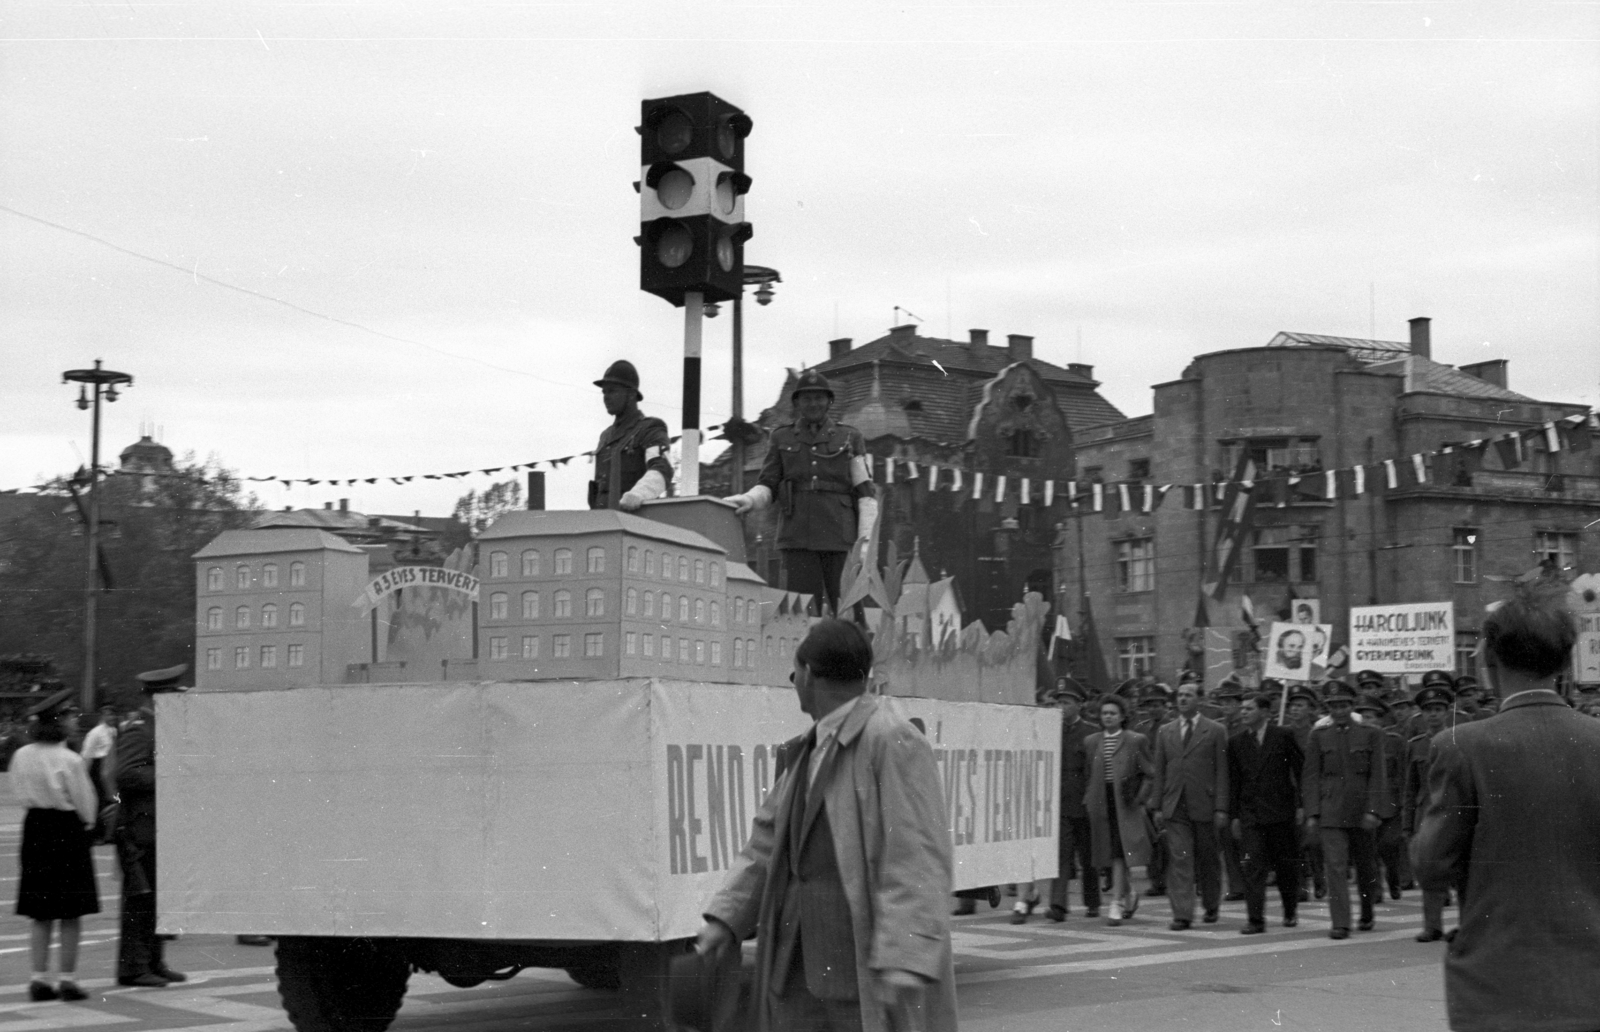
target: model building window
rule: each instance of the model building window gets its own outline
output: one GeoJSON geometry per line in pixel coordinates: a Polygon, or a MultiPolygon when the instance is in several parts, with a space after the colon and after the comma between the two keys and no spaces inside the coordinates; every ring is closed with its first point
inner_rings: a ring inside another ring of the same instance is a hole
{"type": "Polygon", "coordinates": [[[1574,566],[1577,552],[1577,535],[1572,533],[1539,531],[1535,536],[1535,558],[1541,565],[1552,566],[1559,571],[1564,571],[1574,566]]]}
{"type": "Polygon", "coordinates": [[[586,594],[586,617],[600,617],[604,615],[604,591],[600,588],[590,588],[586,594]]]}
{"type": "Polygon", "coordinates": [[[645,568],[644,572],[646,577],[655,577],[657,574],[657,562],[655,553],[651,550],[647,549],[644,554],[645,558],[645,568]]]}
{"type": "Polygon", "coordinates": [[[653,592],[647,590],[643,594],[643,616],[648,618],[654,616],[655,604],[655,596],[653,592]]]}
{"type": "Polygon", "coordinates": [[[605,573],[605,551],[603,547],[590,547],[586,552],[587,572],[591,574],[605,573]]]}
{"type": "Polygon", "coordinates": [[[1116,542],[1118,589],[1124,592],[1144,592],[1154,590],[1154,553],[1153,538],[1143,537],[1116,542]]]}
{"type": "Polygon", "coordinates": [[[223,611],[221,607],[211,607],[207,612],[207,630],[223,630],[223,611]]]}
{"type": "Polygon", "coordinates": [[[631,656],[636,654],[637,644],[637,634],[634,632],[626,632],[624,638],[624,654],[631,656]]]}
{"type": "Polygon", "coordinates": [[[672,598],[669,594],[663,593],[660,599],[660,619],[665,622],[671,620],[673,611],[672,604],[672,598]]]}
{"type": "Polygon", "coordinates": [[[558,634],[553,636],[553,645],[552,652],[554,658],[570,658],[571,652],[571,636],[564,634],[558,634]]]}
{"type": "Polygon", "coordinates": [[[625,615],[634,616],[638,614],[638,591],[634,588],[627,588],[625,595],[625,615]]]}
{"type": "Polygon", "coordinates": [[[529,549],[521,552],[521,573],[523,577],[530,577],[539,576],[541,572],[541,558],[538,550],[529,549]]]}
{"type": "Polygon", "coordinates": [[[491,619],[506,619],[508,615],[508,595],[502,591],[491,594],[489,615],[491,619]]]}
{"type": "Polygon", "coordinates": [[[694,603],[694,619],[696,623],[704,623],[706,618],[706,602],[702,599],[696,599],[694,603]]]}
{"type": "Polygon", "coordinates": [[[677,560],[678,572],[678,579],[684,582],[688,582],[690,578],[690,563],[688,557],[684,556],[679,556],[677,560]]]}
{"type": "Polygon", "coordinates": [[[251,649],[247,646],[240,646],[235,648],[235,669],[244,669],[249,668],[250,664],[251,649]]]}
{"type": "Polygon", "coordinates": [[[706,562],[702,559],[696,559],[694,562],[694,579],[697,584],[704,584],[706,580],[706,562]]]}
{"type": "Polygon", "coordinates": [[[1123,679],[1146,677],[1154,667],[1154,638],[1149,636],[1116,638],[1119,677],[1123,679]]]}
{"type": "Polygon", "coordinates": [[[710,613],[711,623],[713,627],[722,627],[722,607],[719,602],[713,601],[710,604],[710,613]]]}
{"type": "Polygon", "coordinates": [[[508,638],[499,636],[490,638],[490,658],[493,660],[504,660],[508,658],[509,653],[508,638]]]}
{"type": "Polygon", "coordinates": [[[236,610],[236,628],[241,629],[249,628],[251,623],[251,611],[249,606],[239,606],[236,610]]]}
{"type": "Polygon", "coordinates": [[[1151,478],[1151,464],[1149,458],[1129,459],[1129,480],[1142,482],[1151,478]]]}
{"type": "Polygon", "coordinates": [[[535,591],[524,591],[521,596],[521,614],[523,620],[534,620],[539,618],[540,602],[539,593],[535,591]]]}
{"type": "Polygon", "coordinates": [[[717,561],[712,561],[709,568],[710,578],[710,587],[715,588],[720,587],[722,574],[720,565],[717,561]]]}
{"type": "Polygon", "coordinates": [[[694,644],[694,662],[698,665],[705,665],[705,642],[702,640],[696,640],[694,644]]]}
{"type": "Polygon", "coordinates": [[[1030,429],[1018,428],[1008,435],[1008,442],[1007,453],[1013,457],[1036,457],[1038,453],[1038,443],[1034,434],[1030,429]]]}
{"type": "Polygon", "coordinates": [[[277,647],[274,645],[265,645],[260,647],[260,666],[263,668],[275,668],[277,665],[277,647]]]}
{"type": "Polygon", "coordinates": [[[572,553],[570,549],[561,548],[554,551],[554,573],[557,575],[572,574],[572,553]]]}
{"type": "Polygon", "coordinates": [[[674,560],[672,554],[663,552],[661,556],[661,560],[662,566],[661,575],[663,579],[671,580],[673,578],[675,569],[674,560]]]}
{"type": "Polygon", "coordinates": [[[220,567],[213,567],[208,569],[207,574],[207,590],[214,591],[218,591],[223,590],[224,584],[224,570],[220,567]]]}
{"type": "Polygon", "coordinates": [[[687,665],[690,661],[690,640],[686,638],[679,638],[677,660],[680,664],[687,665]]]}
{"type": "Polygon", "coordinates": [[[627,549],[626,558],[626,568],[628,573],[639,573],[640,569],[640,550],[635,546],[631,546],[627,549]]]}
{"type": "Polygon", "coordinates": [[[689,600],[688,596],[680,596],[678,600],[678,620],[680,623],[687,624],[690,618],[689,611],[689,600]]]}
{"type": "Polygon", "coordinates": [[[292,668],[298,668],[304,666],[304,646],[299,644],[291,644],[287,646],[287,665],[292,668]]]}
{"type": "Polygon", "coordinates": [[[720,667],[722,664],[722,644],[718,641],[714,641],[710,643],[710,649],[711,665],[720,667]]]}
{"type": "Polygon", "coordinates": [[[744,613],[745,606],[743,597],[736,597],[733,604],[732,620],[735,625],[743,623],[745,618],[744,613]]]}
{"type": "Polygon", "coordinates": [[[242,590],[249,589],[251,582],[250,568],[246,565],[241,565],[236,568],[236,588],[242,590]]]}
{"type": "Polygon", "coordinates": [[[733,651],[732,664],[735,669],[743,669],[745,662],[745,647],[744,640],[736,637],[733,642],[733,651]]]}
{"type": "Polygon", "coordinates": [[[650,634],[644,634],[642,637],[642,654],[646,657],[654,657],[654,636],[650,634]]]}
{"type": "Polygon", "coordinates": [[[306,582],[306,568],[305,563],[297,561],[290,564],[290,587],[304,587],[306,582]]]}
{"type": "Polygon", "coordinates": [[[521,643],[521,650],[522,658],[527,659],[537,659],[539,655],[539,637],[535,635],[522,636],[521,643]]]}
{"type": "Polygon", "coordinates": [[[509,557],[507,553],[502,551],[494,551],[490,553],[488,575],[492,578],[503,578],[509,575],[509,557]]]}
{"type": "Polygon", "coordinates": [[[572,613],[571,602],[571,593],[565,589],[554,592],[554,617],[558,618],[571,617],[572,613]]]}
{"type": "Polygon", "coordinates": [[[278,607],[274,604],[268,603],[263,605],[261,615],[261,626],[264,628],[275,628],[278,624],[278,607]]]}
{"type": "Polygon", "coordinates": [[[261,578],[263,587],[278,587],[278,566],[274,563],[265,563],[262,568],[262,576],[261,578]]]}
{"type": "Polygon", "coordinates": [[[289,617],[288,622],[290,626],[303,626],[305,622],[305,607],[303,603],[296,602],[289,605],[289,617]]]}
{"type": "Polygon", "coordinates": [[[1248,455],[1254,464],[1257,477],[1271,473],[1292,473],[1303,474],[1322,470],[1318,438],[1260,438],[1223,443],[1221,479],[1231,478],[1243,456],[1248,455]]]}
{"type": "Polygon", "coordinates": [[[1476,543],[1479,531],[1469,528],[1454,528],[1452,549],[1454,564],[1454,582],[1465,584],[1475,583],[1477,579],[1476,562],[1476,543]]]}
{"type": "Polygon", "coordinates": [[[584,657],[589,658],[603,657],[603,633],[585,633],[584,638],[584,657]]]}
{"type": "Polygon", "coordinates": [[[221,648],[209,648],[206,653],[208,670],[218,670],[222,669],[222,652],[221,648]]]}

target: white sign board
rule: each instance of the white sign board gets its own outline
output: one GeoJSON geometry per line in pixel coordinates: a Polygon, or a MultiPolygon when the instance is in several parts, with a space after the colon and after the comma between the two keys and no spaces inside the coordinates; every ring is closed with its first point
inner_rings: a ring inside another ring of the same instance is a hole
{"type": "Polygon", "coordinates": [[[1265,658],[1264,676],[1287,681],[1308,681],[1320,679],[1325,671],[1328,647],[1331,634],[1331,625],[1275,622],[1270,627],[1265,658]]]}
{"type": "Polygon", "coordinates": [[[1573,678],[1576,683],[1585,684],[1600,683],[1600,613],[1578,613],[1577,617],[1579,628],[1578,640],[1573,651],[1573,678]]]}
{"type": "Polygon", "coordinates": [[[1452,673],[1455,668],[1453,603],[1438,602],[1352,607],[1350,613],[1350,667],[1355,670],[1371,670],[1381,674],[1403,674],[1420,673],[1437,669],[1452,673]]]}

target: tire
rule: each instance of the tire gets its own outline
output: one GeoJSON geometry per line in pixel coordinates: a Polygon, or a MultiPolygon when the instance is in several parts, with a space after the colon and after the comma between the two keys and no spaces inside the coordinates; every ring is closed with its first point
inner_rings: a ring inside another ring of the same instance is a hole
{"type": "Polygon", "coordinates": [[[609,964],[603,963],[596,963],[578,967],[569,967],[565,969],[574,982],[585,988],[593,990],[612,991],[620,990],[622,986],[620,971],[617,964],[614,962],[609,964]]]}
{"type": "Polygon", "coordinates": [[[363,938],[280,937],[277,944],[277,974],[280,997],[290,1021],[298,1032],[383,1032],[391,1025],[405,993],[410,967],[403,953],[393,943],[363,938]]]}

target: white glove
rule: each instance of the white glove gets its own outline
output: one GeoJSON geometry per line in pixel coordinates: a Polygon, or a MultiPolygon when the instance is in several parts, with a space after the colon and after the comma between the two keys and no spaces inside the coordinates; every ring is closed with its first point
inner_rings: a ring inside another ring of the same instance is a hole
{"type": "Polygon", "coordinates": [[[665,493],[666,487],[664,479],[658,470],[648,470],[632,488],[623,494],[619,500],[619,508],[630,512],[639,509],[644,502],[656,499],[665,493]]]}
{"type": "Polygon", "coordinates": [[[771,490],[764,485],[757,485],[746,492],[724,497],[724,501],[735,504],[737,513],[742,515],[753,510],[759,510],[765,508],[772,500],[771,490]]]}
{"type": "Polygon", "coordinates": [[[879,502],[874,496],[860,498],[857,503],[858,519],[858,539],[872,543],[879,515],[879,502]]]}

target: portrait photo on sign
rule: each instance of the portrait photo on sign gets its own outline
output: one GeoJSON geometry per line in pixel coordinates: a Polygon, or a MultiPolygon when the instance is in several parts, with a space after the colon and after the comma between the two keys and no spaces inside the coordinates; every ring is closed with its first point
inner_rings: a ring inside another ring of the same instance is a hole
{"type": "Polygon", "coordinates": [[[1317,676],[1325,661],[1331,629],[1329,625],[1274,622],[1271,626],[1265,654],[1265,676],[1286,680],[1311,680],[1317,676]]]}
{"type": "Polygon", "coordinates": [[[1314,625],[1320,623],[1320,599],[1301,599],[1297,598],[1289,601],[1289,614],[1290,622],[1303,625],[1314,625]]]}

